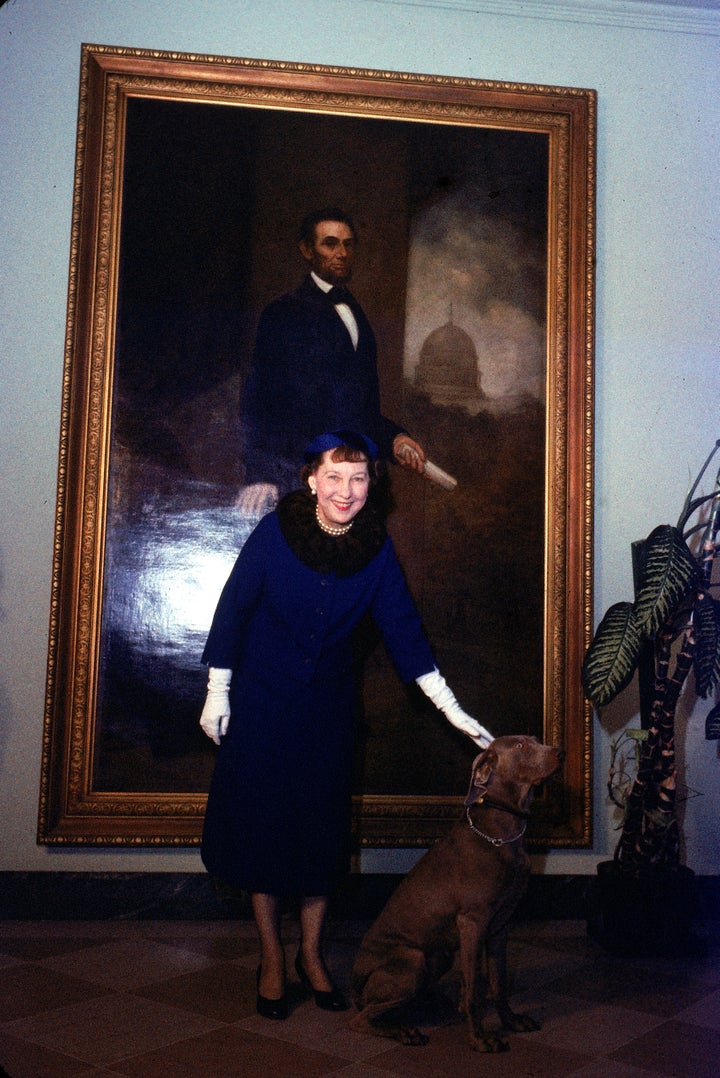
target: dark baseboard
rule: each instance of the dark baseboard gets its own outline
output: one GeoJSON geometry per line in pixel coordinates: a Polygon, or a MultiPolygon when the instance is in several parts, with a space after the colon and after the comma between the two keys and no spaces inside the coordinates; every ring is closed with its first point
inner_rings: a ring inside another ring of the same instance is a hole
{"type": "MultiPolygon", "coordinates": [[[[225,920],[251,918],[248,895],[217,883],[205,874],[182,873],[0,872],[0,920],[225,920]]],[[[531,877],[529,887],[516,916],[519,920],[553,920],[586,919],[595,876],[575,875],[536,875],[531,877]]],[[[374,918],[403,877],[395,874],[353,874],[346,879],[332,900],[330,914],[334,919],[363,920],[374,918]]],[[[701,920],[720,920],[720,876],[697,877],[701,920]]]]}

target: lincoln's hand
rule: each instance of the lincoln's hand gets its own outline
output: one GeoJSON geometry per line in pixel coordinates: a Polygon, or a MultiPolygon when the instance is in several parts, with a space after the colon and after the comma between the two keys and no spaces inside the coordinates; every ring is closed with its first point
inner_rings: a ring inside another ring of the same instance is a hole
{"type": "Polygon", "coordinates": [[[423,449],[420,444],[405,434],[397,434],[393,442],[393,454],[397,462],[401,465],[412,469],[423,475],[426,457],[423,449]]]}
{"type": "Polygon", "coordinates": [[[256,483],[241,488],[236,500],[236,507],[245,515],[251,517],[261,517],[274,509],[278,500],[278,489],[276,485],[268,483],[256,483]]]}

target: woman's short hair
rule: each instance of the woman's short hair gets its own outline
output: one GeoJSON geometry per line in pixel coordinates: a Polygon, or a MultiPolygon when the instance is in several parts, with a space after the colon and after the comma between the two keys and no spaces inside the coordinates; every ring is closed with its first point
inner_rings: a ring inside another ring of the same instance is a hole
{"type": "Polygon", "coordinates": [[[300,473],[300,478],[303,484],[307,484],[308,478],[318,470],[326,451],[330,454],[330,459],[336,463],[355,463],[366,462],[371,483],[377,479],[377,471],[376,462],[369,459],[368,455],[358,448],[347,444],[343,444],[330,449],[313,455],[302,467],[300,473]]]}

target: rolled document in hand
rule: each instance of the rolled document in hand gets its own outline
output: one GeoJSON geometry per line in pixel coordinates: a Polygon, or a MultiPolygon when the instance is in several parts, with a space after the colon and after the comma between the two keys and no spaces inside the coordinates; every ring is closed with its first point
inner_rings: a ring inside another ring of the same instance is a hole
{"type": "Polygon", "coordinates": [[[457,486],[457,479],[447,473],[431,461],[426,460],[424,464],[424,471],[428,478],[443,488],[450,491],[454,490],[457,486]]]}

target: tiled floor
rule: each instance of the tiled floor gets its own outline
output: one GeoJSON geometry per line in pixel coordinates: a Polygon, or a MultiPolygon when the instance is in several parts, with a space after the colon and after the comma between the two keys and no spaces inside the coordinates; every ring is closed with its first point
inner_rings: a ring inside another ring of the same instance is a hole
{"type": "MultiPolygon", "coordinates": [[[[706,951],[699,957],[631,960],[609,956],[587,937],[584,921],[521,922],[512,932],[510,958],[514,1005],[542,1020],[541,1032],[509,1035],[511,1050],[498,1056],[473,1053],[452,1007],[437,1000],[424,1010],[423,1027],[431,1036],[427,1047],[409,1047],[347,1030],[348,1015],[322,1012],[291,983],[291,1015],[285,1023],[257,1017],[254,1004],[257,953],[252,925],[248,921],[199,921],[0,922],[0,1062],[9,1078],[190,1078],[309,1078],[320,1075],[347,1078],[466,1078],[541,1078],[647,1078],[652,1075],[700,1077],[720,1074],[720,922],[705,929],[706,951]]],[[[346,988],[354,954],[365,925],[345,922],[329,925],[327,959],[341,987],[346,988]]],[[[291,969],[297,923],[289,917],[285,927],[291,969]]],[[[447,986],[450,999],[456,986],[451,974],[447,986]]]]}

